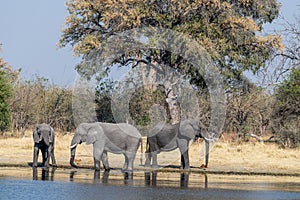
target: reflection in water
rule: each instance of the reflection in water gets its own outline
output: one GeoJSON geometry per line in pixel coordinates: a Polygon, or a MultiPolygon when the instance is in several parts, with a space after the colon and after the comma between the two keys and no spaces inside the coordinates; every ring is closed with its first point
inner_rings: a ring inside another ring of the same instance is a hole
{"type": "Polygon", "coordinates": [[[74,180],[74,176],[76,172],[77,171],[71,171],[70,174],[70,182],[73,182],[74,180]]]}
{"type": "Polygon", "coordinates": [[[135,200],[142,199],[180,199],[184,200],[209,199],[232,199],[236,200],[241,199],[300,199],[300,179],[297,177],[285,177],[245,176],[206,175],[191,172],[180,173],[158,172],[154,171],[146,172],[138,172],[134,174],[121,174],[115,171],[105,172],[97,172],[93,170],[78,170],[60,169],[52,168],[48,169],[40,168],[4,169],[0,169],[0,189],[1,199],[33,199],[43,191],[48,191],[52,194],[43,199],[97,199],[100,197],[108,197],[111,199],[131,199],[135,200]],[[51,182],[41,181],[29,181],[25,179],[42,180],[48,180],[51,182]],[[208,190],[208,180],[208,176],[210,181],[208,190]],[[38,188],[33,190],[32,188],[38,188]]]}
{"type": "Polygon", "coordinates": [[[204,186],[206,190],[208,187],[208,178],[206,174],[204,176],[205,180],[204,183],[205,183],[204,186]]]}
{"type": "MultiPolygon", "coordinates": [[[[157,172],[155,171],[151,171],[153,172],[145,172],[144,174],[145,182],[145,186],[157,186],[157,172]]],[[[182,188],[188,188],[189,184],[189,176],[190,174],[185,172],[181,172],[183,173],[180,173],[180,178],[179,180],[181,189],[182,188]]],[[[208,187],[208,179],[206,173],[204,176],[204,188],[207,189],[208,187]]]]}
{"type": "MultiPolygon", "coordinates": [[[[103,184],[107,184],[108,183],[109,173],[108,171],[104,171],[102,175],[102,182],[103,184]]],[[[99,171],[94,171],[94,183],[101,183],[100,180],[100,176],[101,172],[99,171]]]]}
{"type": "MultiPolygon", "coordinates": [[[[94,171],[94,178],[93,183],[101,183],[105,184],[109,183],[109,171],[104,171],[102,174],[102,180],[101,177],[101,172],[99,171],[94,171]]],[[[125,173],[123,174],[124,178],[124,185],[132,185],[133,183],[133,173],[125,173]]],[[[70,178],[70,181],[74,181],[73,180],[75,172],[72,172],[70,176],[71,178],[72,176],[72,180],[70,178]]]]}
{"type": "Polygon", "coordinates": [[[33,172],[32,174],[33,180],[43,180],[54,181],[54,177],[55,171],[57,168],[53,167],[51,170],[48,168],[41,168],[42,172],[40,178],[39,175],[38,171],[39,169],[35,167],[32,168],[33,172]]]}
{"type": "MultiPolygon", "coordinates": [[[[144,173],[144,186],[150,186],[154,187],[162,185],[178,185],[178,182],[181,188],[189,188],[189,179],[190,173],[186,172],[184,172],[180,173],[179,179],[172,182],[172,181],[157,180],[158,175],[158,171],[147,171],[145,172],[144,173]]],[[[32,168],[33,180],[45,180],[54,181],[54,177],[56,168],[32,168]]],[[[109,181],[110,172],[108,171],[104,171],[102,172],[98,171],[94,171],[93,178],[93,183],[98,184],[100,183],[105,184],[116,184],[116,180],[118,184],[122,183],[118,181],[120,177],[117,179],[115,173],[114,176],[109,181]]],[[[132,173],[123,173],[123,185],[134,185],[134,174],[132,173]]],[[[77,179],[79,180],[82,175],[83,174],[78,171],[70,171],[69,176],[69,180],[70,182],[74,182],[76,175],[78,175],[77,179]]],[[[202,175],[201,177],[205,176],[204,177],[204,189],[208,188],[208,180],[207,175],[202,175]]],[[[137,178],[140,180],[135,180],[140,182],[141,178],[137,178]]]]}
{"type": "Polygon", "coordinates": [[[156,184],[157,172],[155,171],[151,172],[145,172],[145,185],[148,186],[156,186],[156,184]],[[152,178],[151,180],[151,176],[152,174],[152,178]]]}
{"type": "Polygon", "coordinates": [[[188,188],[189,174],[187,173],[181,173],[180,178],[180,187],[184,188],[188,188]]]}
{"type": "Polygon", "coordinates": [[[124,184],[127,185],[133,185],[133,173],[124,173],[124,184]]]}

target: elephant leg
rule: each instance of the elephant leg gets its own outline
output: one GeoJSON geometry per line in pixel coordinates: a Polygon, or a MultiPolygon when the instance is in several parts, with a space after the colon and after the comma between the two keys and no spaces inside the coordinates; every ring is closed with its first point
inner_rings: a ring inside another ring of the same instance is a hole
{"type": "Polygon", "coordinates": [[[46,160],[46,148],[44,147],[41,148],[42,156],[42,165],[45,166],[46,160]]]}
{"type": "Polygon", "coordinates": [[[146,152],[145,155],[146,156],[145,167],[150,167],[151,159],[151,153],[150,152],[146,152]]]}
{"type": "Polygon", "coordinates": [[[189,156],[188,150],[189,146],[188,147],[189,143],[189,140],[183,139],[178,139],[178,144],[177,142],[181,155],[181,168],[184,169],[190,169],[189,156]]]}
{"type": "MultiPolygon", "coordinates": [[[[51,157],[52,165],[52,166],[56,167],[56,165],[57,167],[55,158],[54,153],[54,146],[52,145],[50,145],[48,149],[49,155],[51,157]]],[[[49,159],[50,162],[50,158],[49,159]]]]}
{"type": "Polygon", "coordinates": [[[152,167],[154,168],[158,168],[157,155],[157,151],[153,151],[152,153],[151,151],[152,163],[152,167]]]}
{"type": "Polygon", "coordinates": [[[124,164],[122,168],[122,171],[125,172],[127,170],[128,166],[129,159],[126,153],[123,154],[125,159],[124,164]]]}
{"type": "Polygon", "coordinates": [[[133,167],[136,154],[134,153],[127,152],[125,157],[127,157],[127,165],[125,169],[125,172],[131,172],[133,171],[133,167]]]}
{"type": "Polygon", "coordinates": [[[31,166],[36,167],[38,166],[38,162],[39,148],[36,146],[34,146],[33,161],[33,165],[31,166]]]}
{"type": "Polygon", "coordinates": [[[95,171],[100,171],[100,159],[98,159],[94,157],[94,167],[95,171]]]}
{"type": "Polygon", "coordinates": [[[188,150],[187,150],[181,154],[181,168],[184,169],[190,169],[189,158],[188,150]]]}
{"type": "Polygon", "coordinates": [[[147,157],[146,156],[146,161],[145,165],[146,167],[150,167],[151,159],[152,161],[152,167],[154,168],[158,168],[157,157],[159,147],[158,146],[156,141],[151,140],[150,142],[149,140],[149,144],[146,155],[147,157]]]}
{"type": "Polygon", "coordinates": [[[107,151],[103,151],[102,158],[102,163],[105,170],[106,171],[110,171],[110,169],[108,161],[107,151]]]}
{"type": "Polygon", "coordinates": [[[100,146],[95,144],[97,143],[94,143],[93,151],[94,163],[94,167],[96,171],[100,171],[100,160],[102,160],[102,156],[103,154],[104,148],[100,148],[97,146],[100,146]]]}
{"type": "Polygon", "coordinates": [[[43,153],[43,163],[44,167],[49,168],[49,158],[50,160],[49,152],[49,148],[48,147],[44,147],[46,148],[42,151],[43,153]]]}

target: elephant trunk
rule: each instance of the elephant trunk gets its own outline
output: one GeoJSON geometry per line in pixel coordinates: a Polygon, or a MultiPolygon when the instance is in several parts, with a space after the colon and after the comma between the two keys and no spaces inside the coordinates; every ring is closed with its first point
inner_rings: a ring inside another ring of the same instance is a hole
{"type": "Polygon", "coordinates": [[[76,166],[74,162],[76,150],[76,144],[75,146],[71,148],[71,154],[70,161],[70,165],[73,167],[78,168],[77,165],[76,166]]]}
{"type": "Polygon", "coordinates": [[[210,146],[209,141],[205,140],[205,152],[206,150],[205,154],[206,152],[205,156],[206,154],[205,159],[205,167],[207,168],[208,167],[209,153],[209,148],[210,146]]]}
{"type": "Polygon", "coordinates": [[[79,139],[78,135],[75,134],[71,142],[70,149],[70,156],[71,154],[70,161],[70,165],[73,167],[77,168],[77,167],[74,162],[75,158],[76,148],[77,146],[80,142],[80,137],[79,139]]]}

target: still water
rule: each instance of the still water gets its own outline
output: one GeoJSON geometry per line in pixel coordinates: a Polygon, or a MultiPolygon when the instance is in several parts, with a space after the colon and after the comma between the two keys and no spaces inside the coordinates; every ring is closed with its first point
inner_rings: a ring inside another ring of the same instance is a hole
{"type": "Polygon", "coordinates": [[[147,199],[183,199],[183,200],[204,199],[300,199],[300,177],[247,176],[223,175],[209,175],[190,173],[180,173],[152,172],[137,171],[132,175],[122,173],[118,170],[113,170],[108,173],[102,172],[94,172],[93,170],[83,169],[74,170],[72,169],[55,169],[45,170],[41,168],[36,169],[26,168],[0,168],[0,200],[9,199],[70,199],[74,200],[81,199],[128,199],[132,200],[147,199]]]}

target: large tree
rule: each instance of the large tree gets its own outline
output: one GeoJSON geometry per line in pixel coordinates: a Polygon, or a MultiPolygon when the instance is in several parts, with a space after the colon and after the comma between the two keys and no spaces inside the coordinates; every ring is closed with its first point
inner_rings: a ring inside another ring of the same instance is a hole
{"type": "Polygon", "coordinates": [[[13,78],[15,74],[12,72],[12,68],[5,62],[4,62],[2,58],[0,58],[0,133],[8,129],[11,122],[10,115],[10,108],[9,101],[12,94],[12,84],[13,78]]]}
{"type": "MultiPolygon", "coordinates": [[[[255,72],[265,65],[265,60],[268,59],[272,51],[281,48],[281,38],[277,35],[263,35],[258,33],[262,30],[263,24],[272,22],[278,15],[280,7],[276,0],[261,0],[259,1],[247,0],[148,0],[69,0],[67,4],[69,15],[66,20],[66,24],[59,42],[62,47],[69,45],[73,46],[74,52],[85,60],[90,59],[92,54],[99,49],[101,49],[104,42],[116,34],[135,28],[149,26],[171,30],[187,35],[193,39],[197,44],[205,48],[218,68],[225,76],[229,86],[235,83],[239,80],[244,71],[249,70],[255,72]]],[[[186,60],[179,55],[175,55],[165,49],[138,49],[122,55],[118,59],[114,59],[110,64],[105,67],[109,68],[114,64],[119,64],[119,66],[135,66],[140,63],[145,63],[149,65],[154,64],[164,70],[166,67],[179,69],[187,75],[191,75],[191,81],[196,85],[205,87],[201,73],[197,72],[194,67],[187,64],[186,60]]],[[[166,99],[174,99],[175,94],[168,90],[174,83],[166,82],[165,87],[166,99]]],[[[87,65],[84,64],[77,67],[78,71],[84,72],[87,65]]],[[[171,114],[173,101],[168,101],[171,114]]],[[[174,115],[178,114],[175,107],[174,115]]],[[[176,116],[170,116],[176,121],[176,116]]]]}
{"type": "Polygon", "coordinates": [[[0,133],[8,128],[10,124],[10,112],[9,103],[9,99],[11,96],[11,86],[9,81],[5,73],[1,70],[0,71],[0,133]]]}

